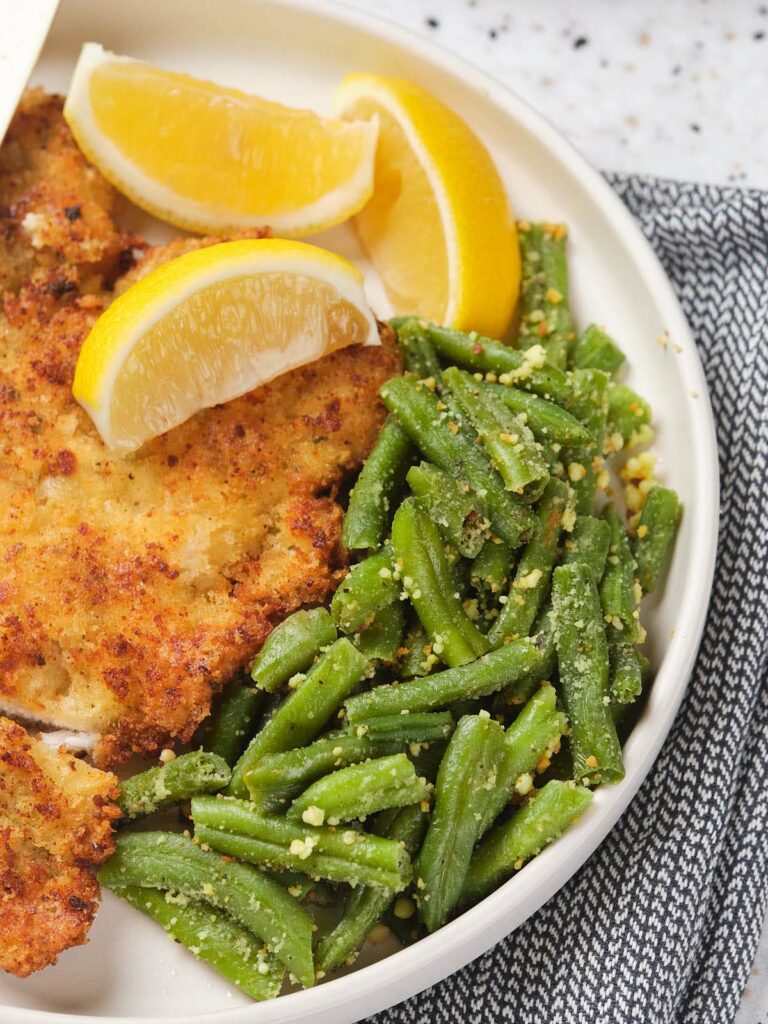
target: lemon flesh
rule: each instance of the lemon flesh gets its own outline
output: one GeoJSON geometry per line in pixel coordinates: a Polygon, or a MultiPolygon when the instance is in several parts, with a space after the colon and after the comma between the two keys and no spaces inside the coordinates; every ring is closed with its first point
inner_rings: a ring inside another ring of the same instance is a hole
{"type": "Polygon", "coordinates": [[[361,274],[342,258],[303,243],[280,240],[249,240],[220,244],[188,253],[158,268],[121,295],[97,321],[80,351],[72,392],[91,416],[103,439],[113,450],[127,452],[181,423],[200,410],[233,399],[294,368],[351,344],[379,344],[378,330],[365,301],[361,274]]]}
{"type": "Polygon", "coordinates": [[[80,147],[114,185],[143,208],[177,226],[203,232],[218,232],[270,225],[275,233],[297,235],[316,231],[347,219],[366,202],[372,191],[373,162],[377,130],[374,122],[352,124],[322,118],[310,111],[290,108],[232,89],[110,53],[95,44],[84,45],[63,112],[80,147]]]}
{"type": "Polygon", "coordinates": [[[461,329],[472,329],[496,337],[502,336],[510,325],[520,286],[520,258],[514,221],[499,173],[483,143],[456,114],[425,90],[409,81],[370,74],[350,74],[342,81],[336,96],[337,113],[353,121],[379,118],[379,133],[372,197],[354,219],[358,234],[373,262],[397,313],[417,315],[461,329]]]}

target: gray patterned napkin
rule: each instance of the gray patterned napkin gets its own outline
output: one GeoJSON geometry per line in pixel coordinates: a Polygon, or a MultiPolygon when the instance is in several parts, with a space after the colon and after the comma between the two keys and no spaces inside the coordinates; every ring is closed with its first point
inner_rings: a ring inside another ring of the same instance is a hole
{"type": "Polygon", "coordinates": [[[717,424],[722,488],[721,531],[713,595],[702,645],[687,696],[654,769],[616,827],[594,855],[561,892],[511,936],[462,971],[408,1001],[369,1020],[375,1024],[731,1024],[748,978],[768,896],[768,193],[683,184],[640,177],[611,175],[608,179],[639,222],[668,273],[692,327],[707,376],[717,424]]]}

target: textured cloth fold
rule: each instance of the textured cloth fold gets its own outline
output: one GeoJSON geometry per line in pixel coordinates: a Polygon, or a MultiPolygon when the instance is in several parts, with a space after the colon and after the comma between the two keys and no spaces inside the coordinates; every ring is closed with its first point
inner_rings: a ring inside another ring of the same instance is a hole
{"type": "Polygon", "coordinates": [[[588,862],[558,894],[515,933],[462,971],[406,1002],[370,1019],[369,1024],[631,1024],[732,1024],[752,964],[768,900],[768,194],[611,174],[608,180],[638,220],[670,278],[691,325],[705,369],[717,425],[721,478],[721,526],[714,588],[701,648],[685,700],[654,768],[618,824],[588,862]]]}

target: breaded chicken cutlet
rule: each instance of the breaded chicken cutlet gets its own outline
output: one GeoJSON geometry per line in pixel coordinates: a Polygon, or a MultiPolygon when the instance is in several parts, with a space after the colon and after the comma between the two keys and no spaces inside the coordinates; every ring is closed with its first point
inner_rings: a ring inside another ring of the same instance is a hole
{"type": "MultiPolygon", "coordinates": [[[[203,412],[129,457],[114,457],[70,392],[79,347],[111,294],[92,292],[79,257],[65,254],[45,268],[34,246],[18,231],[1,255],[14,266],[6,280],[28,275],[17,294],[6,294],[0,324],[0,709],[41,722],[97,733],[94,761],[111,765],[135,752],[151,754],[170,742],[188,740],[209,711],[212,696],[253,657],[274,625],[297,606],[324,601],[344,564],[337,490],[370,450],[383,417],[377,389],[400,365],[390,338],[381,347],[346,349],[291,373],[239,399],[203,412]]],[[[108,251],[118,253],[109,186],[86,164],[92,210],[88,220],[108,251]]],[[[12,146],[34,149],[55,135],[61,147],[68,128],[50,115],[36,134],[12,129],[12,146]]],[[[24,186],[30,194],[51,195],[47,164],[31,154],[14,161],[39,170],[40,181],[30,172],[24,186]]],[[[155,265],[193,242],[153,251],[146,266],[155,265]]],[[[10,191],[0,175],[0,196],[10,191]]]]}
{"type": "Polygon", "coordinates": [[[56,961],[59,953],[71,946],[83,943],[97,908],[101,891],[92,868],[107,859],[114,847],[111,824],[120,812],[111,800],[118,794],[115,776],[91,767],[70,754],[30,738],[23,728],[0,716],[0,967],[22,978],[56,961]]]}
{"type": "Polygon", "coordinates": [[[135,239],[118,229],[111,217],[119,202],[118,194],[80,152],[62,116],[63,98],[35,89],[24,94],[0,149],[0,292],[16,289],[38,269],[75,271],[86,288],[99,287],[102,281],[110,283],[131,264],[135,239]]]}

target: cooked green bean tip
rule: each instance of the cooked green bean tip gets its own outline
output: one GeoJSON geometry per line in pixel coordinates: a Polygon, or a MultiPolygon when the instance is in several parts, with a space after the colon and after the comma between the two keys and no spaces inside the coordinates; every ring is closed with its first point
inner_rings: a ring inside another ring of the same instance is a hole
{"type": "Polygon", "coordinates": [[[624,774],[622,754],[610,708],[608,647],[600,601],[592,573],[588,567],[579,563],[570,563],[556,568],[553,575],[552,599],[555,623],[559,676],[570,727],[570,739],[576,779],[594,784],[601,782],[619,782],[624,774]]]}
{"type": "Polygon", "coordinates": [[[486,389],[469,374],[455,367],[449,367],[443,373],[443,382],[450,390],[461,410],[472,424],[492,464],[501,476],[507,488],[527,501],[534,501],[539,497],[549,477],[549,468],[541,446],[527,426],[521,422],[494,392],[486,389]]]}
{"type": "Polygon", "coordinates": [[[552,780],[532,796],[523,808],[505,823],[492,830],[477,848],[470,863],[462,893],[462,899],[467,902],[475,902],[489,893],[578,820],[592,801],[592,793],[587,789],[574,783],[552,780]]]}
{"type": "Polygon", "coordinates": [[[614,340],[601,328],[592,323],[582,332],[572,350],[571,355],[571,365],[577,368],[595,368],[612,375],[625,361],[625,356],[614,340]]]}
{"type": "Polygon", "coordinates": [[[406,316],[398,326],[397,331],[398,344],[402,353],[405,372],[423,380],[432,380],[439,383],[441,370],[440,364],[435,351],[424,329],[423,323],[417,318],[406,316]]]}
{"type": "Polygon", "coordinates": [[[336,624],[344,633],[351,634],[370,624],[378,612],[399,599],[401,591],[399,576],[394,566],[391,544],[385,544],[381,550],[354,565],[336,590],[331,603],[331,613],[336,624]]]}
{"type": "Polygon", "coordinates": [[[618,451],[624,448],[629,448],[653,436],[648,429],[651,419],[651,409],[648,403],[630,388],[624,385],[612,382],[608,388],[607,437],[610,443],[610,451],[618,451]]]}
{"type": "Polygon", "coordinates": [[[333,643],[337,637],[336,629],[327,610],[323,608],[296,611],[276,627],[268,637],[252,666],[251,677],[258,687],[269,692],[277,691],[295,675],[308,669],[322,649],[333,643]]]}
{"type": "Polygon", "coordinates": [[[487,504],[467,482],[460,482],[437,467],[424,461],[409,470],[406,479],[414,495],[418,498],[440,530],[447,542],[453,545],[462,556],[472,558],[478,554],[490,533],[487,504]]]}
{"type": "Polygon", "coordinates": [[[235,679],[228,686],[219,698],[203,740],[204,749],[221,757],[232,767],[238,760],[253,733],[267,695],[262,691],[235,679]]]}
{"type": "Polygon", "coordinates": [[[405,754],[399,753],[370,760],[340,769],[316,781],[293,802],[288,812],[289,817],[301,820],[308,824],[318,826],[330,821],[334,822],[361,820],[378,811],[420,802],[428,797],[427,780],[417,777],[412,763],[405,754]]]}
{"type": "Polygon", "coordinates": [[[564,369],[575,338],[573,319],[569,307],[569,287],[566,250],[567,244],[567,229],[561,224],[520,222],[518,229],[522,262],[519,344],[524,350],[536,345],[543,345],[551,364],[564,369]]]}
{"type": "Polygon", "coordinates": [[[118,803],[125,819],[130,820],[168,808],[199,793],[212,793],[222,789],[229,783],[231,775],[230,767],[224,759],[216,754],[198,750],[177,757],[164,764],[152,768],[128,778],[121,783],[118,803]]]}
{"type": "Polygon", "coordinates": [[[387,532],[398,494],[403,485],[406,473],[413,457],[413,448],[408,436],[391,416],[386,422],[373,449],[364,464],[350,495],[348,508],[343,520],[342,541],[345,547],[351,550],[375,549],[381,545],[387,532]]]}
{"type": "Polygon", "coordinates": [[[377,612],[370,623],[353,636],[353,642],[361,653],[370,661],[379,665],[394,665],[398,660],[405,628],[406,613],[402,602],[395,602],[377,612]]]}
{"type": "Polygon", "coordinates": [[[671,489],[655,485],[649,492],[636,529],[633,547],[633,552],[637,565],[637,576],[644,592],[651,592],[655,590],[664,568],[667,556],[678,527],[682,511],[677,494],[671,489]]]}
{"type": "Polygon", "coordinates": [[[395,514],[392,531],[392,545],[404,592],[409,599],[426,631],[435,654],[451,666],[468,663],[488,649],[488,642],[470,619],[464,609],[452,575],[443,540],[436,526],[415,499],[406,499],[395,514]]]}

